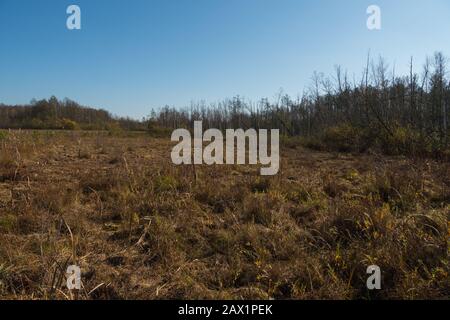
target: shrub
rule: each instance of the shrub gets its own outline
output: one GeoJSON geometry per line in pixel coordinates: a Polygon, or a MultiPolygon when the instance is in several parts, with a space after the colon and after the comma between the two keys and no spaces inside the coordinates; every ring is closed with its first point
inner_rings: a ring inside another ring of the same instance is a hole
{"type": "Polygon", "coordinates": [[[406,127],[397,126],[389,133],[384,131],[378,135],[378,143],[380,148],[383,153],[390,155],[410,154],[427,153],[426,149],[429,148],[424,141],[421,141],[419,134],[410,128],[406,127]]]}
{"type": "Polygon", "coordinates": [[[416,203],[422,196],[421,190],[422,186],[422,179],[411,172],[401,168],[393,168],[380,172],[376,172],[373,176],[368,179],[369,183],[368,189],[369,193],[376,195],[383,203],[389,203],[394,212],[401,212],[413,209],[416,203]]]}
{"type": "Polygon", "coordinates": [[[13,231],[17,224],[17,218],[15,215],[9,214],[5,214],[7,215],[0,216],[0,232],[8,232],[13,231]]]}
{"type": "Polygon", "coordinates": [[[148,129],[147,131],[150,136],[157,138],[166,138],[171,136],[172,130],[169,128],[164,128],[159,126],[149,125],[148,129]]]}
{"type": "Polygon", "coordinates": [[[61,120],[61,125],[62,129],[67,130],[75,130],[79,129],[79,126],[75,121],[68,119],[65,118],[61,120]]]}
{"type": "Polygon", "coordinates": [[[361,130],[347,124],[342,124],[342,125],[331,127],[325,130],[322,138],[324,143],[328,149],[332,150],[336,150],[340,152],[345,152],[354,151],[360,144],[361,130]]]}
{"type": "Polygon", "coordinates": [[[162,176],[159,176],[155,179],[154,183],[155,191],[159,193],[168,192],[173,191],[177,189],[178,183],[176,179],[172,176],[166,175],[162,176]]]}
{"type": "Polygon", "coordinates": [[[105,128],[109,133],[111,135],[117,134],[123,131],[123,130],[118,122],[110,122],[112,123],[108,123],[105,128]]]}
{"type": "Polygon", "coordinates": [[[0,141],[3,140],[5,140],[7,138],[8,134],[6,131],[0,131],[0,141]]]}

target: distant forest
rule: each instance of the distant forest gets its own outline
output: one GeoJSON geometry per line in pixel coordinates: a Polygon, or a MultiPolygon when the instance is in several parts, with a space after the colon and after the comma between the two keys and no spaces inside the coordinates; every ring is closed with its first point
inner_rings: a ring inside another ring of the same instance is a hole
{"type": "Polygon", "coordinates": [[[359,77],[350,79],[349,75],[338,66],[335,67],[335,74],[329,78],[316,72],[312,78],[312,84],[302,95],[294,99],[287,95],[280,93],[273,103],[265,98],[253,104],[238,97],[214,104],[196,103],[183,110],[167,107],[152,113],[148,123],[150,128],[164,127],[172,129],[182,127],[191,128],[193,120],[203,120],[203,128],[279,128],[281,135],[297,137],[300,142],[311,148],[344,151],[363,152],[370,149],[377,150],[387,154],[400,154],[423,155],[448,158],[450,154],[449,149],[450,133],[449,126],[450,84],[447,67],[447,58],[441,53],[435,53],[433,57],[427,59],[419,74],[415,73],[413,59],[409,61],[409,75],[397,75],[394,67],[389,67],[386,61],[381,57],[374,62],[368,55],[366,66],[359,77]]]}
{"type": "Polygon", "coordinates": [[[312,85],[295,99],[281,92],[273,102],[265,99],[255,102],[236,97],[212,104],[193,103],[187,108],[176,108],[168,106],[152,111],[148,118],[138,121],[126,118],[113,117],[109,112],[81,106],[68,99],[61,101],[52,96],[49,100],[32,101],[31,105],[19,106],[0,105],[0,128],[112,130],[116,129],[131,130],[147,130],[152,133],[168,136],[174,128],[192,128],[193,121],[202,119],[204,128],[231,128],[280,129],[281,136],[314,149],[363,152],[372,149],[388,154],[408,154],[450,158],[450,133],[449,126],[450,84],[447,67],[447,58],[441,53],[435,53],[432,58],[427,58],[419,73],[414,72],[414,63],[411,57],[409,75],[397,75],[394,67],[389,67],[383,57],[374,62],[369,56],[361,76],[351,78],[340,66],[335,66],[335,74],[329,77],[316,73],[312,76],[312,85]]]}
{"type": "Polygon", "coordinates": [[[146,126],[144,122],[126,118],[114,117],[107,111],[82,106],[75,102],[69,99],[59,100],[53,96],[50,99],[34,100],[28,105],[17,105],[11,106],[0,104],[0,128],[5,129],[56,129],[75,130],[79,129],[86,130],[145,130],[146,126]]]}

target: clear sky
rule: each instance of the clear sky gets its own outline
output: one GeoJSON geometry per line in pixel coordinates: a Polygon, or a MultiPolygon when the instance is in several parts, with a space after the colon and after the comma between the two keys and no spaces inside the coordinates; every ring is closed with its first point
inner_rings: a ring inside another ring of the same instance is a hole
{"type": "Polygon", "coordinates": [[[272,99],[280,89],[294,97],[308,87],[313,71],[331,74],[337,63],[359,78],[369,49],[372,56],[382,55],[400,73],[407,72],[410,56],[414,56],[418,71],[426,56],[438,51],[450,55],[450,0],[310,0],[64,0],[0,0],[0,102],[11,104],[27,103],[33,98],[68,97],[82,104],[106,109],[117,115],[127,115],[138,118],[149,114],[151,109],[167,105],[182,107],[199,100],[214,102],[237,95],[253,100],[265,97],[272,99]],[[380,5],[382,16],[382,31],[369,31],[366,26],[366,8],[372,4],[380,5]],[[66,27],[66,10],[69,4],[80,5],[82,29],[70,31],[66,27]]]}

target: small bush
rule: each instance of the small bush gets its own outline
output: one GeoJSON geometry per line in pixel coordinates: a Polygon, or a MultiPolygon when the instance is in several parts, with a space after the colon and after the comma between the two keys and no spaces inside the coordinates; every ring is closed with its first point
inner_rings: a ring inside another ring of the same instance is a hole
{"type": "Polygon", "coordinates": [[[342,124],[342,125],[331,127],[325,130],[322,138],[324,143],[328,149],[337,151],[341,152],[345,152],[356,151],[360,143],[361,130],[358,129],[347,124],[342,124]]]}
{"type": "Polygon", "coordinates": [[[369,192],[376,195],[379,199],[385,203],[389,203],[392,209],[399,212],[413,209],[417,201],[422,196],[421,191],[421,187],[422,187],[420,178],[407,171],[401,171],[401,169],[390,169],[377,173],[369,179],[369,192]]]}
{"type": "Polygon", "coordinates": [[[147,131],[150,136],[157,138],[167,138],[171,136],[172,131],[170,128],[166,128],[158,126],[154,125],[156,126],[149,125],[147,131]]]}
{"type": "Polygon", "coordinates": [[[390,133],[386,131],[381,132],[378,136],[378,143],[381,150],[384,154],[392,155],[409,154],[417,154],[430,153],[426,150],[431,147],[424,142],[426,141],[421,141],[419,134],[411,129],[406,127],[396,126],[390,133]]]}
{"type": "Polygon", "coordinates": [[[159,176],[155,179],[154,184],[155,191],[158,193],[168,192],[173,191],[177,189],[178,183],[176,179],[172,176],[166,175],[162,176],[159,176]]]}
{"type": "Polygon", "coordinates": [[[17,218],[15,215],[9,214],[5,214],[7,215],[0,216],[0,232],[11,232],[16,227],[17,223],[17,218]]]}
{"type": "Polygon", "coordinates": [[[108,131],[109,135],[115,135],[120,134],[123,130],[120,125],[120,124],[116,122],[111,122],[113,123],[108,123],[106,126],[106,130],[108,131]]]}
{"type": "Polygon", "coordinates": [[[79,129],[79,125],[74,121],[69,119],[66,119],[65,118],[61,120],[61,125],[62,129],[67,130],[75,130],[79,129]]]}

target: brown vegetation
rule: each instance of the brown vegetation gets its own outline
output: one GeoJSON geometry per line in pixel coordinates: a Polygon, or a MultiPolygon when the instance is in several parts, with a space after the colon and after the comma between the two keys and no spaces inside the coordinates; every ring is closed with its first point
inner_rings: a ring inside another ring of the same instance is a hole
{"type": "Polygon", "coordinates": [[[256,166],[197,166],[195,180],[190,166],[172,166],[170,159],[171,144],[168,140],[135,133],[56,132],[37,132],[1,132],[0,140],[0,297],[10,299],[150,299],[195,298],[279,299],[334,298],[339,299],[446,298],[450,295],[448,251],[450,195],[450,171],[448,163],[364,154],[356,155],[310,151],[286,140],[281,152],[282,166],[278,176],[262,179],[256,166]],[[82,267],[83,289],[77,294],[65,288],[65,270],[71,263],[82,267]],[[370,293],[366,288],[366,267],[372,264],[380,265],[382,272],[382,290],[370,293]]]}

